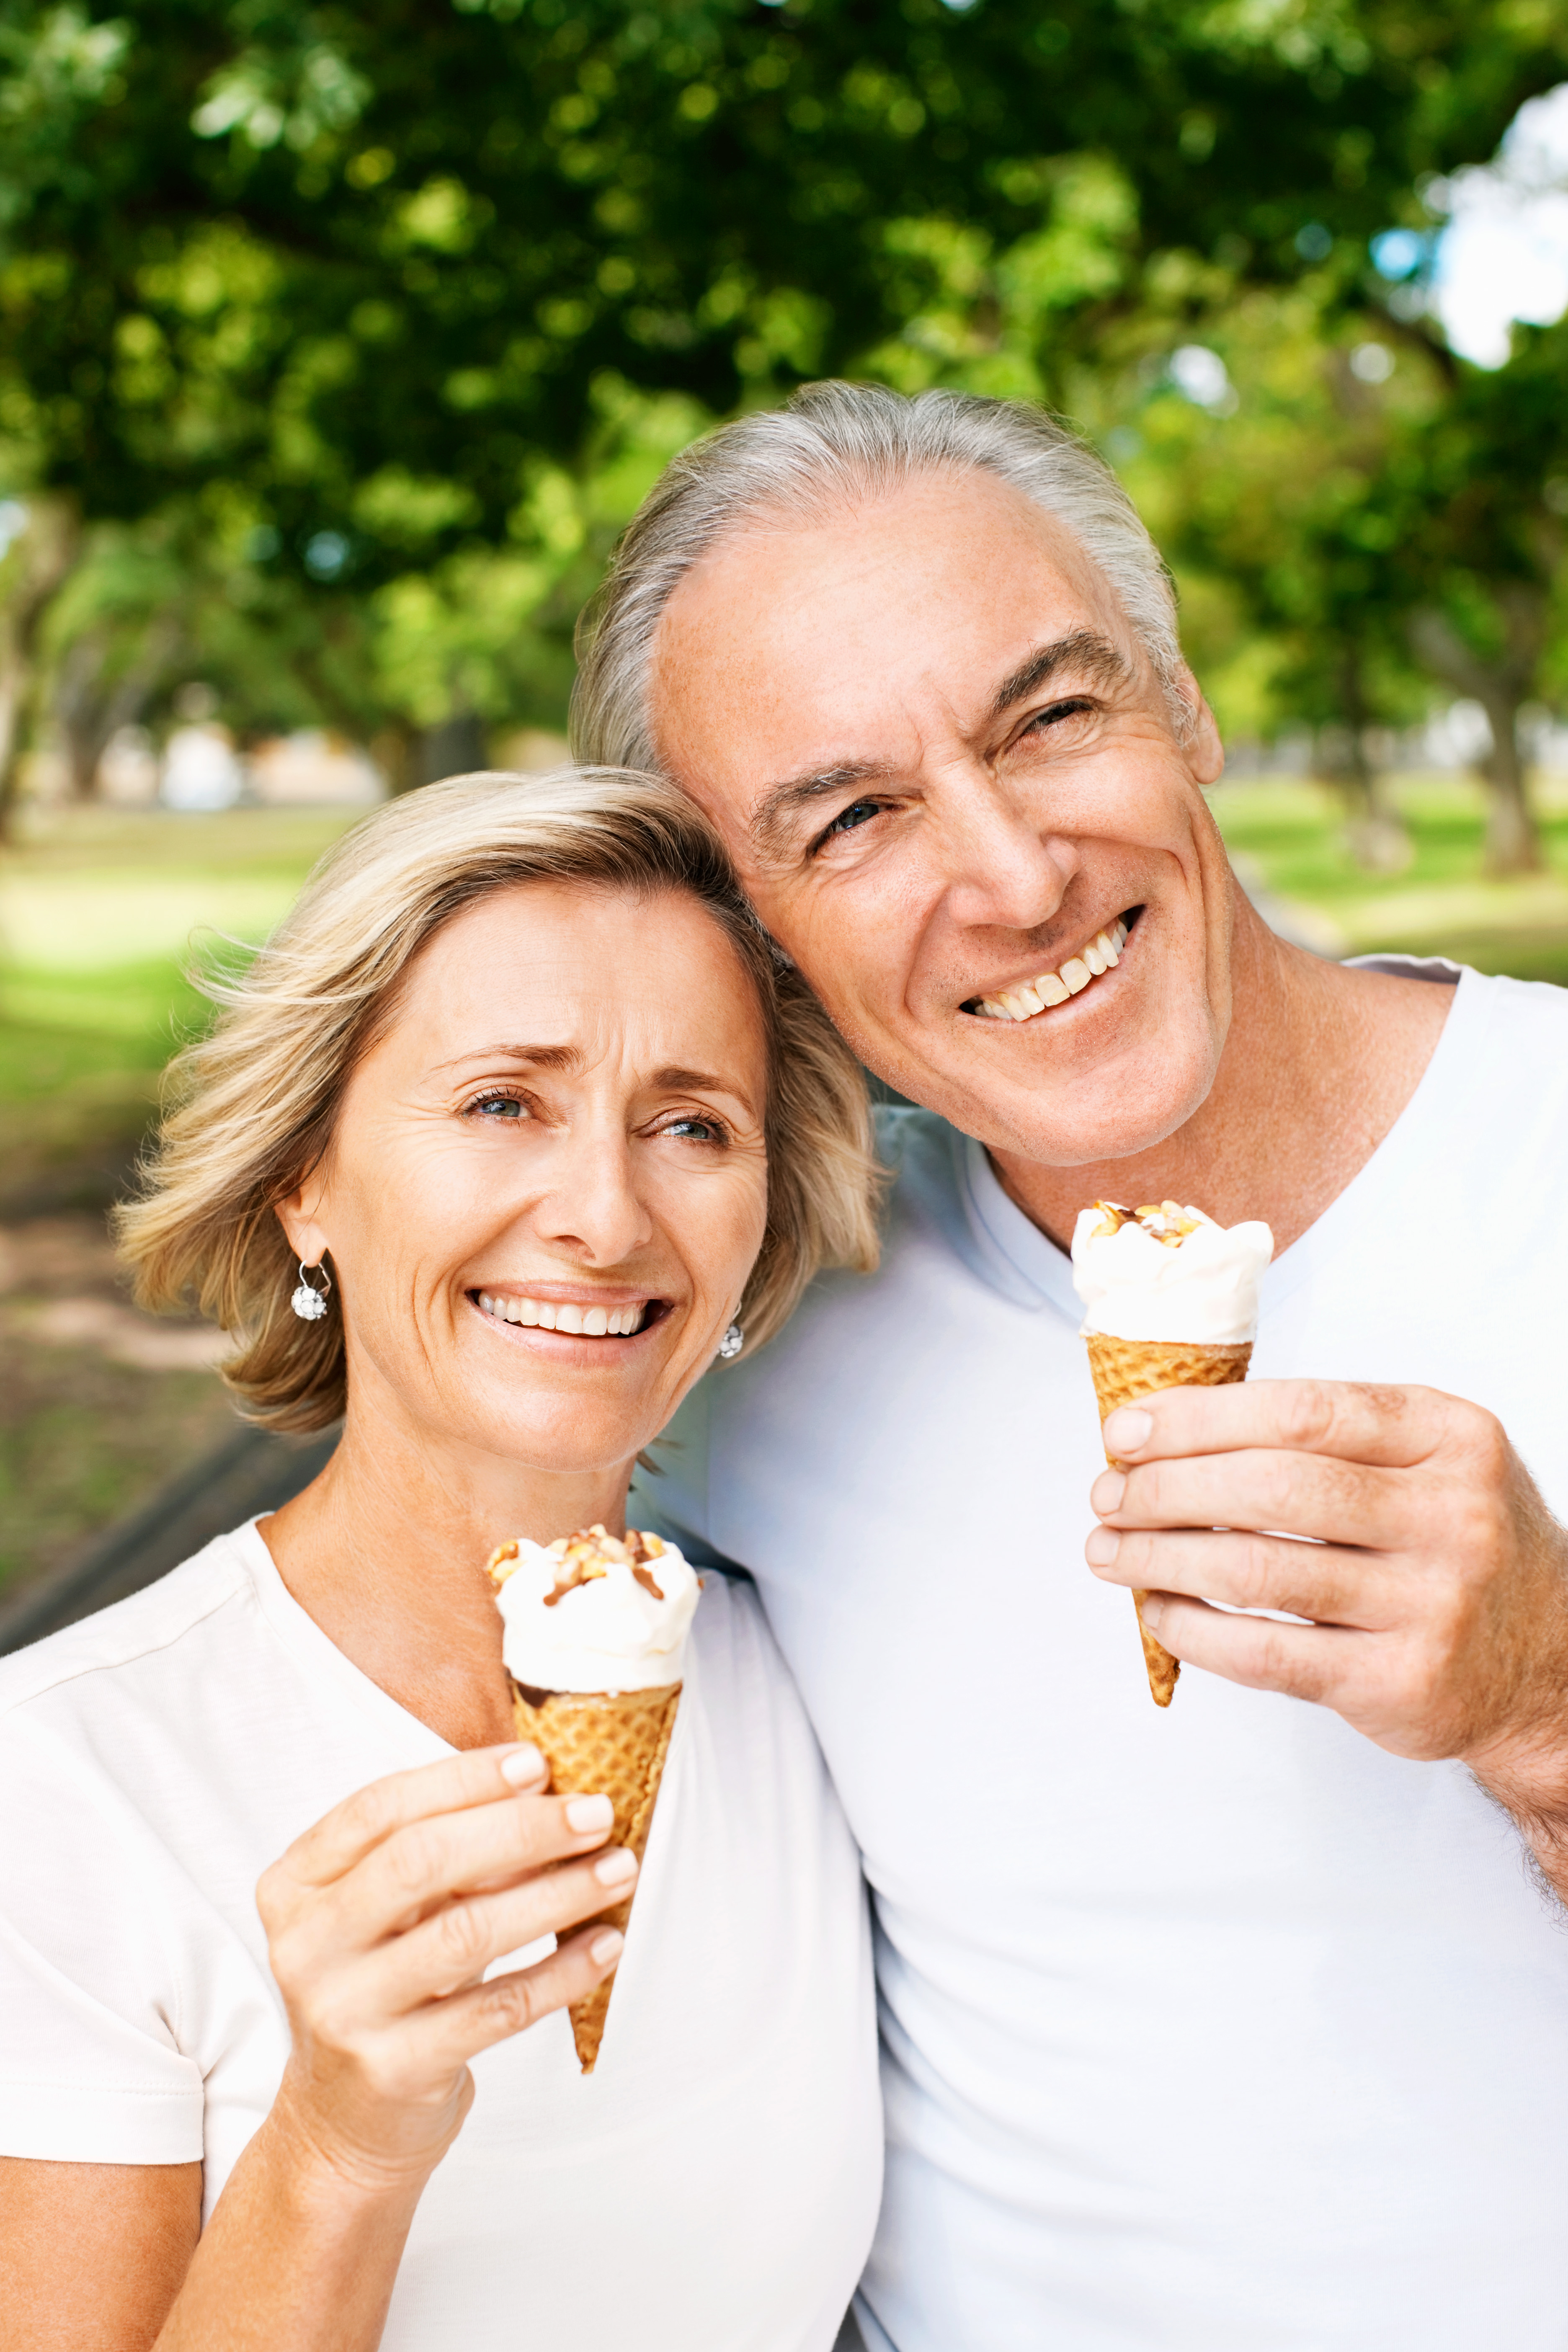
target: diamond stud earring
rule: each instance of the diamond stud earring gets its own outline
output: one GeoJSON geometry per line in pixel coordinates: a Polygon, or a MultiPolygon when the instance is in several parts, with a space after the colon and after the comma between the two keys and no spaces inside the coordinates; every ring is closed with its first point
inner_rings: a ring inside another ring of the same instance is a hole
{"type": "Polygon", "coordinates": [[[744,1345],[744,1332],[739,1322],[732,1322],[726,1331],[716,1351],[721,1360],[730,1360],[738,1356],[744,1345]]]}
{"type": "Polygon", "coordinates": [[[290,1297],[290,1306],[295,1316],[302,1320],[312,1321],[323,1318],[327,1311],[327,1297],[332,1289],[331,1277],[321,1262],[316,1267],[309,1267],[301,1261],[299,1265],[300,1280],[290,1297]],[[308,1276],[315,1271],[321,1275],[323,1287],[319,1291],[312,1286],[308,1276]]]}

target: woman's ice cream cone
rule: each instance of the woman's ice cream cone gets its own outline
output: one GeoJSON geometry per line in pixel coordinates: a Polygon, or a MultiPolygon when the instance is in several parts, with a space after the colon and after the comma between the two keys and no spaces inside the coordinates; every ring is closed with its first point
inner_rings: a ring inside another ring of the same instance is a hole
{"type": "MultiPolygon", "coordinates": [[[[1100,1202],[1079,1214],[1072,1245],[1076,1286],[1089,1310],[1083,1328],[1102,1425],[1115,1409],[1170,1387],[1229,1384],[1246,1379],[1256,1329],[1258,1278],[1272,1254],[1272,1236],[1267,1225],[1252,1223],[1224,1230],[1194,1210],[1169,1202],[1134,1211],[1100,1202]]],[[[1181,1663],[1151,1633],[1142,1615],[1146,1591],[1132,1592],[1151,1693],[1157,1706],[1170,1706],[1181,1663]]],[[[1110,1467],[1126,1466],[1107,1451],[1110,1467]]]]}
{"type": "MultiPolygon", "coordinates": [[[[500,1546],[489,1565],[506,1626],[504,1655],[511,1683],[516,1735],[540,1748],[556,1792],[607,1794],[616,1811],[611,1841],[643,1858],[680,1697],[684,1645],[699,1591],[698,1581],[678,1549],[630,1529],[624,1542],[597,1527],[542,1548],[521,1539],[500,1546]]],[[[595,2071],[615,1979],[612,1975],[569,2011],[581,2072],[595,2071]]],[[[634,1897],[629,1896],[585,1925],[628,1926],[634,1897]]]]}

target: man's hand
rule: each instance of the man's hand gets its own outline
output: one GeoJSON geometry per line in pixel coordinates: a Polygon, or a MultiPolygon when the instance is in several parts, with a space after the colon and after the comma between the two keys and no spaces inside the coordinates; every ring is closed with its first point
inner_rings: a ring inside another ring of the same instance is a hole
{"type": "Polygon", "coordinates": [[[1521,1823],[1552,1880],[1568,1893],[1568,1534],[1554,1521],[1497,1419],[1479,1407],[1434,1390],[1299,1381],[1170,1391],[1117,1410],[1105,1423],[1106,1450],[1129,1466],[1098,1478],[1090,1500],[1102,1523],[1087,1539],[1088,1562],[1106,1580],[1149,1591],[1144,1621],[1176,1657],[1236,1681],[1327,1705],[1378,1745],[1407,1759],[1460,1758],[1521,1823]],[[1307,1623],[1228,1614],[1208,1602],[1284,1612],[1307,1623]]]}

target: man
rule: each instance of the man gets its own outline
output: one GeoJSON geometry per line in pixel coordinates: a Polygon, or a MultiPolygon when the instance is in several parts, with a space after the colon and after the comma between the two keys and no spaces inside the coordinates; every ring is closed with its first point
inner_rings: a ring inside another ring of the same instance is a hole
{"type": "Polygon", "coordinates": [[[1048,420],[994,404],[826,385],[685,454],[629,532],[584,667],[577,730],[587,757],[666,767],[723,829],[759,913],[872,1069],[928,1109],[888,1118],[895,1190],[881,1274],[825,1282],[767,1354],[704,1381],[651,1492],[675,1528],[755,1573],[861,1843],[878,1923],[889,2139],[885,2215],[858,2310],[874,2352],[1562,2352],[1568,2336],[1568,1942],[1539,1878],[1568,1890],[1568,1546],[1547,1505],[1567,1509],[1568,999],[1437,967],[1332,968],[1274,939],[1237,887],[1202,795],[1223,764],[1214,723],[1181,656],[1160,560],[1114,480],[1048,420]],[[1168,1393],[1106,1424],[1127,1475],[1106,1471],[1064,1244],[1096,1198],[1191,1201],[1224,1223],[1265,1217],[1277,1239],[1249,1384],[1168,1393]],[[1188,1668],[1168,1715],[1150,1706],[1131,1609],[1122,1588],[1152,1588],[1146,1620],[1188,1668]]]}

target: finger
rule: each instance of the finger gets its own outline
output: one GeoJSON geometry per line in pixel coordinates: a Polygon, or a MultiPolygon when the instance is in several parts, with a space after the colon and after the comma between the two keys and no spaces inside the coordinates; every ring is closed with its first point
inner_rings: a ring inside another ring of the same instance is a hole
{"type": "Polygon", "coordinates": [[[512,1885],[521,1877],[604,1845],[614,1829],[612,1800],[603,1794],[530,1795],[505,1804],[497,1803],[417,1821],[392,1834],[331,1891],[344,1912],[352,1910],[364,1941],[401,1932],[452,1896],[512,1885]]]}
{"type": "Polygon", "coordinates": [[[563,1938],[582,1923],[628,1899],[638,1874],[635,1856],[618,1848],[539,1874],[520,1887],[464,1898],[446,1906],[404,1935],[395,1937],[361,1963],[356,1998],[382,2017],[395,2018],[478,1982],[494,1960],[552,1933],[563,1938]]]}
{"type": "Polygon", "coordinates": [[[467,1807],[491,1804],[547,1781],[548,1770],[537,1749],[527,1743],[510,1744],[462,1752],[437,1763],[390,1775],[365,1786],[328,1812],[289,1848],[281,1861],[290,1875],[305,1885],[324,1885],[335,1881],[400,1828],[434,1815],[452,1813],[467,1807]]]}
{"type": "Polygon", "coordinates": [[[1117,1409],[1103,1424],[1107,1454],[1125,1462],[1237,1451],[1253,1447],[1321,1454],[1385,1468],[1411,1467],[1429,1458],[1450,1432],[1458,1401],[1428,1388],[1302,1380],[1247,1381],[1221,1387],[1171,1389],[1117,1409]]]}
{"type": "Polygon", "coordinates": [[[1408,1612],[1410,1578],[1375,1553],[1276,1537],[1220,1529],[1129,1530],[1102,1527],[1092,1531],[1086,1543],[1086,1558],[1096,1574],[1107,1582],[1204,1599],[1245,1610],[1273,1610],[1318,1622],[1379,1631],[1394,1628],[1408,1612]]]}
{"type": "Polygon", "coordinates": [[[1296,1453],[1249,1451],[1150,1462],[1122,1472],[1106,1471],[1096,1481],[1089,1498],[1097,1515],[1121,1528],[1135,1527],[1266,1529],[1336,1544],[1383,1550],[1415,1549],[1422,1537],[1422,1498],[1406,1475],[1324,1456],[1296,1453]]]}
{"type": "Polygon", "coordinates": [[[584,1999],[618,1965],[626,1939],[618,1930],[604,1926],[584,1930],[552,1955],[525,1969],[503,1975],[437,2003],[410,2022],[407,2030],[417,2035],[431,2070],[458,2067],[479,2052],[535,2025],[543,2016],[584,1999]]]}
{"type": "Polygon", "coordinates": [[[1248,1687],[1271,1691],[1339,1709],[1350,1704],[1349,1686],[1373,1636],[1351,1628],[1289,1625],[1272,1619],[1231,1615],[1190,1598],[1152,1592],[1139,1604],[1142,1621],[1159,1642],[1183,1662],[1248,1687]]]}

